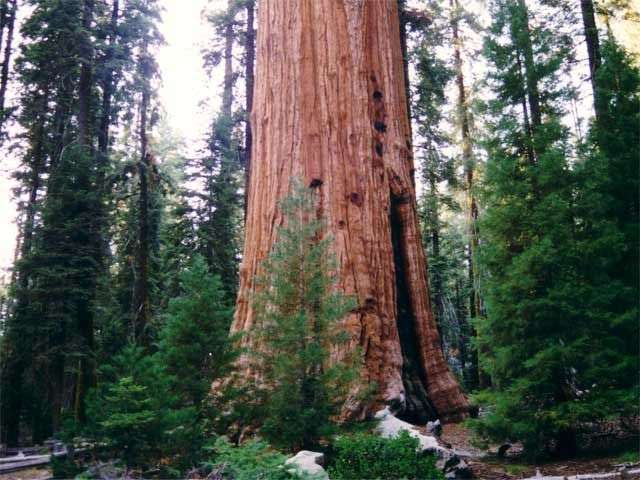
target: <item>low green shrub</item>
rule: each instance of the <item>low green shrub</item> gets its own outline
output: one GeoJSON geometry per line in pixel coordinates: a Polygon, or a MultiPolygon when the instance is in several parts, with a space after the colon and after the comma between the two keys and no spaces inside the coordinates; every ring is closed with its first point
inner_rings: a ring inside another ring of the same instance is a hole
{"type": "Polygon", "coordinates": [[[398,437],[392,439],[380,437],[372,434],[360,433],[353,435],[344,436],[336,440],[334,447],[335,455],[329,467],[329,475],[332,480],[375,479],[387,480],[400,479],[408,479],[415,480],[422,479],[433,480],[444,479],[443,475],[435,465],[436,459],[433,455],[418,452],[419,441],[411,436],[404,430],[398,437]]]}
{"type": "Polygon", "coordinates": [[[299,478],[288,472],[284,464],[287,457],[271,448],[265,441],[251,440],[239,446],[232,445],[225,437],[219,437],[212,448],[215,460],[209,464],[212,469],[222,474],[222,478],[238,480],[285,480],[299,478]]]}
{"type": "Polygon", "coordinates": [[[78,466],[78,464],[71,459],[66,456],[52,456],[51,458],[50,465],[53,479],[64,479],[73,478],[83,470],[78,466]]]}

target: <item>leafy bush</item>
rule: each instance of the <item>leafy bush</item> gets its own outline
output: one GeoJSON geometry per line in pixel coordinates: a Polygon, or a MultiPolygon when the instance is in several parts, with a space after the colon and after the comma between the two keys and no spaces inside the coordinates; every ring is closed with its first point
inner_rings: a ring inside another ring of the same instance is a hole
{"type": "Polygon", "coordinates": [[[299,478],[288,472],[284,464],[286,457],[282,454],[270,448],[266,442],[255,440],[249,441],[239,446],[234,446],[224,437],[219,437],[215,443],[213,449],[215,460],[211,465],[214,471],[221,473],[225,479],[244,480],[283,480],[299,478]]]}
{"type": "Polygon", "coordinates": [[[443,475],[435,465],[435,456],[418,452],[419,443],[417,439],[411,436],[404,430],[398,437],[391,439],[363,433],[339,438],[334,445],[336,452],[332,464],[329,468],[329,475],[333,480],[348,479],[379,479],[383,480],[402,479],[444,479],[443,475]]]}
{"type": "Polygon", "coordinates": [[[81,468],[72,460],[67,456],[59,456],[61,457],[52,456],[51,458],[50,465],[53,479],[64,479],[73,478],[81,472],[81,468]]]}

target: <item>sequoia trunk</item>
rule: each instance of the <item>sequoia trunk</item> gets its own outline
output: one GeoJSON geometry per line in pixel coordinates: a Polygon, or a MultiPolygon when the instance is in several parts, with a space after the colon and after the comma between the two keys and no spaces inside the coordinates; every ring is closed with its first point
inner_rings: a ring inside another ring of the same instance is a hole
{"type": "Polygon", "coordinates": [[[363,415],[386,403],[419,420],[437,415],[445,421],[465,417],[469,404],[445,363],[429,300],[425,261],[417,218],[412,155],[396,0],[262,0],[258,12],[256,83],[251,119],[253,136],[251,172],[241,280],[233,331],[246,331],[245,342],[251,342],[255,319],[251,304],[254,279],[260,265],[276,239],[277,228],[284,221],[276,203],[287,193],[291,178],[298,177],[319,192],[318,214],[324,216],[338,263],[341,290],[357,298],[359,306],[343,323],[351,338],[350,348],[362,347],[363,380],[378,384],[377,399],[345,407],[345,415],[363,415]]]}

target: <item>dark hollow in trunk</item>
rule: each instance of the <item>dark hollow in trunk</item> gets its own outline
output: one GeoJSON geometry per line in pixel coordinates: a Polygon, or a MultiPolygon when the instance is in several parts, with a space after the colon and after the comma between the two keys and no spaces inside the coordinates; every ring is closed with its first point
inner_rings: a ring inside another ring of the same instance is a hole
{"type": "Polygon", "coordinates": [[[402,379],[405,390],[405,401],[404,410],[399,414],[399,418],[415,424],[423,424],[438,417],[437,413],[429,400],[425,387],[426,383],[426,373],[420,361],[419,345],[417,344],[415,319],[408,293],[408,289],[404,264],[407,260],[406,254],[403,250],[401,240],[403,227],[401,218],[398,211],[398,203],[403,200],[393,198],[390,213],[391,240],[393,248],[396,290],[397,325],[402,353],[403,364],[402,369],[402,379]]]}

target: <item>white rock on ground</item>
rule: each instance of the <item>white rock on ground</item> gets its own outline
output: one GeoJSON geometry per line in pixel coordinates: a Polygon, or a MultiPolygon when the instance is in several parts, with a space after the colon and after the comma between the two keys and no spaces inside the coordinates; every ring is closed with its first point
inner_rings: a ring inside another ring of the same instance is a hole
{"type": "Polygon", "coordinates": [[[310,451],[302,450],[293,457],[286,460],[285,465],[293,467],[294,468],[288,469],[289,472],[294,473],[300,472],[311,476],[315,480],[329,480],[328,475],[322,466],[324,463],[324,454],[310,451]]]}
{"type": "Polygon", "coordinates": [[[420,433],[414,425],[399,419],[392,414],[388,407],[377,412],[374,417],[379,421],[376,431],[383,437],[390,438],[395,438],[403,431],[407,431],[410,435],[419,441],[421,452],[429,451],[435,453],[438,457],[447,459],[453,456],[453,452],[439,445],[438,441],[434,436],[430,436],[420,433]]]}
{"type": "Polygon", "coordinates": [[[427,452],[435,454],[437,458],[436,466],[442,470],[447,479],[454,479],[471,478],[472,473],[468,465],[453,450],[442,447],[434,436],[424,435],[414,425],[396,418],[388,408],[376,412],[375,417],[379,422],[376,429],[377,433],[383,437],[390,438],[395,438],[403,431],[407,431],[409,435],[415,438],[419,441],[419,448],[421,452],[427,452]]]}

